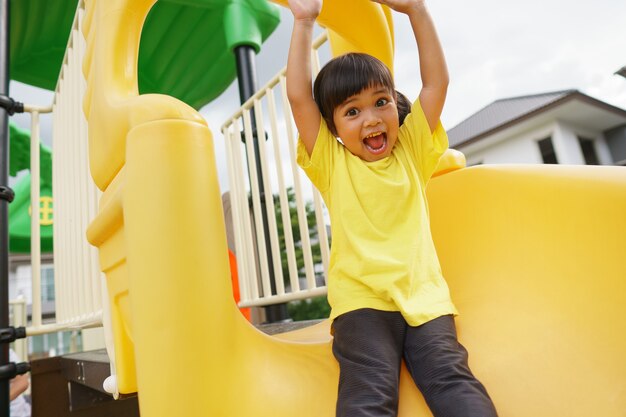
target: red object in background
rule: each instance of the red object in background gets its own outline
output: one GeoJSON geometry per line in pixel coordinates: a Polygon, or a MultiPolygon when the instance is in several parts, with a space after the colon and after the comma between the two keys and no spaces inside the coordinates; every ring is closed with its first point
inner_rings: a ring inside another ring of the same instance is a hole
{"type": "MultiPolygon", "coordinates": [[[[240,300],[240,294],[238,277],[236,257],[229,249],[229,261],[231,273],[231,278],[233,290],[234,297],[237,304],[240,300]]],[[[250,308],[241,308],[239,309],[244,316],[249,322],[251,319],[251,312],[250,308]]]]}

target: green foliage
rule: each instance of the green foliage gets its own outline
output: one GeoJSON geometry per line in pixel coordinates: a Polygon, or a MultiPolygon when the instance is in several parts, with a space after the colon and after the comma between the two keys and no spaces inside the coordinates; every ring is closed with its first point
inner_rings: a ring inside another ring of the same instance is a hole
{"type": "Polygon", "coordinates": [[[318,319],[324,319],[329,317],[330,313],[330,307],[325,296],[310,299],[291,302],[287,305],[289,316],[295,321],[318,319]]]}
{"type": "MultiPolygon", "coordinates": [[[[291,186],[287,190],[287,194],[291,227],[295,250],[295,255],[299,278],[305,278],[304,252],[297,213],[295,192],[291,186]]],[[[311,201],[305,203],[305,210],[309,232],[313,264],[317,265],[322,263],[320,247],[314,207],[311,201]]],[[[279,199],[279,195],[274,194],[274,201],[281,254],[282,266],[282,271],[285,284],[289,285],[289,271],[286,250],[285,236],[282,218],[282,210],[279,199]]]]}
{"type": "MultiPolygon", "coordinates": [[[[308,300],[293,302],[288,305],[288,310],[290,315],[293,320],[307,320],[328,317],[330,309],[325,297],[319,297],[312,300],[308,300]]],[[[298,278],[305,278],[304,248],[303,247],[297,212],[295,190],[290,186],[287,190],[287,195],[292,234],[294,243],[295,255],[298,273],[298,278]]],[[[305,210],[309,232],[313,264],[317,266],[321,270],[320,266],[322,262],[314,205],[310,201],[305,203],[305,210]]],[[[281,254],[283,279],[286,286],[290,286],[289,272],[285,240],[285,236],[282,218],[282,211],[278,195],[274,195],[274,202],[276,210],[276,216],[281,254]]],[[[322,272],[315,274],[321,276],[322,272]]]]}

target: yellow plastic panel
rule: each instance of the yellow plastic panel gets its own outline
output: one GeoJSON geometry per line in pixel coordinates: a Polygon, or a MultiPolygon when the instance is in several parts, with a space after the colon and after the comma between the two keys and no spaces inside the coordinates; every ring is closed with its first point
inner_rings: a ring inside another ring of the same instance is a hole
{"type": "Polygon", "coordinates": [[[459,170],[431,180],[428,190],[433,234],[445,276],[460,314],[457,320],[461,339],[470,352],[470,364],[487,387],[501,415],[509,417],[597,416],[624,417],[626,410],[626,324],[621,318],[626,312],[626,277],[624,266],[626,251],[626,169],[619,167],[531,166],[481,166],[459,170]]]}
{"type": "Polygon", "coordinates": [[[456,150],[452,149],[447,149],[444,153],[440,158],[438,164],[432,177],[436,177],[465,167],[466,165],[466,160],[464,154],[456,150]]]}
{"type": "Polygon", "coordinates": [[[168,96],[152,94],[138,96],[137,67],[139,44],[142,27],[148,12],[156,0],[85,0],[86,13],[83,24],[83,33],[87,42],[86,53],[83,63],[83,72],[87,81],[87,89],[83,102],[83,110],[89,126],[89,148],[91,173],[95,183],[101,190],[105,189],[123,166],[125,158],[126,134],[134,126],[154,120],[169,119],[184,119],[206,124],[203,118],[191,107],[180,101],[168,96]]]}
{"type": "Polygon", "coordinates": [[[106,275],[111,311],[111,324],[116,356],[117,385],[121,393],[130,393],[138,391],[135,358],[132,304],[132,296],[129,291],[132,275],[127,266],[127,242],[122,211],[124,187],[124,169],[127,134],[135,126],[161,119],[184,119],[200,125],[206,124],[203,118],[189,106],[170,97],[159,95],[137,95],[137,55],[141,28],[147,14],[156,0],[86,0],[83,33],[87,41],[86,55],[82,64],[88,87],[82,104],[89,127],[90,165],[92,177],[99,188],[105,191],[101,199],[99,212],[87,231],[88,240],[99,248],[101,268],[106,275]]]}
{"type": "Polygon", "coordinates": [[[111,315],[111,329],[116,356],[115,366],[118,389],[120,393],[125,394],[137,392],[137,387],[132,326],[129,287],[129,278],[126,260],[126,243],[122,202],[123,198],[124,170],[122,170],[108,187],[100,199],[99,212],[87,230],[87,237],[90,243],[98,247],[100,266],[106,277],[111,315]]]}
{"type": "MultiPolygon", "coordinates": [[[[129,292],[129,284],[127,264],[123,261],[109,269],[103,270],[107,278],[107,286],[111,310],[111,323],[115,353],[116,375],[119,393],[126,394],[137,392],[137,377],[134,346],[132,342],[133,330],[131,325],[132,321],[131,298],[129,292]]],[[[108,246],[124,247],[123,242],[116,240],[108,241],[108,246]]],[[[123,230],[119,230],[118,236],[122,236],[123,230]]]]}

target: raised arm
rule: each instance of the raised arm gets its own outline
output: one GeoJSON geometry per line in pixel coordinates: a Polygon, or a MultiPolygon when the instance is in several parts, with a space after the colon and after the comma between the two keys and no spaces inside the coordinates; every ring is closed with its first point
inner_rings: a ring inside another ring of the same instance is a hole
{"type": "Polygon", "coordinates": [[[431,130],[435,129],[440,118],[447,92],[449,77],[444,54],[435,27],[424,0],[371,0],[381,4],[384,4],[397,11],[406,14],[409,18],[414,34],[418,48],[422,88],[419,95],[419,100],[431,130]]]}
{"type": "Polygon", "coordinates": [[[323,0],[289,0],[289,6],[294,16],[294,23],[291,41],[289,49],[287,68],[287,93],[294,119],[302,141],[309,155],[312,153],[320,126],[321,116],[313,97],[312,88],[311,52],[313,28],[315,21],[321,10],[323,0]]]}

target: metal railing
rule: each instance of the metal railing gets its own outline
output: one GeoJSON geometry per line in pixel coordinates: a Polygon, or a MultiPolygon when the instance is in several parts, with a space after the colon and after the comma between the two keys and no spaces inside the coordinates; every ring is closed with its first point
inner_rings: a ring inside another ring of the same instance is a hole
{"type": "Polygon", "coordinates": [[[89,245],[85,237],[87,226],[97,212],[99,193],[90,176],[88,162],[87,124],[82,111],[82,98],[86,89],[82,71],[82,59],[84,55],[85,43],[81,31],[84,8],[80,0],[78,7],[55,92],[53,105],[49,107],[24,106],[24,111],[31,113],[31,240],[32,320],[26,331],[29,336],[71,329],[98,326],[102,324],[102,286],[104,282],[99,267],[97,250],[89,245]],[[39,211],[40,191],[39,153],[40,140],[39,114],[53,112],[53,169],[54,227],[53,231],[55,282],[55,320],[44,324],[42,320],[40,229],[40,215],[39,211]]]}
{"type": "Polygon", "coordinates": [[[82,65],[86,44],[82,34],[82,27],[84,8],[81,1],[78,6],[61,71],[55,92],[53,107],[53,188],[55,204],[54,237],[56,320],[59,325],[70,327],[83,327],[102,324],[102,287],[104,279],[99,266],[97,249],[93,247],[87,242],[85,235],[88,225],[97,213],[100,192],[92,181],[89,169],[89,158],[87,124],[82,109],[83,97],[86,90],[86,84],[82,72],[82,65]]]}
{"type": "Polygon", "coordinates": [[[41,279],[40,212],[40,127],[39,118],[40,114],[51,113],[52,107],[40,107],[25,105],[24,111],[30,113],[31,117],[30,161],[31,183],[30,195],[31,201],[31,260],[32,316],[32,324],[31,328],[39,328],[42,324],[41,279]]]}
{"type": "MultiPolygon", "coordinates": [[[[313,297],[326,294],[325,278],[328,270],[329,256],[329,246],[324,206],[320,195],[307,178],[302,176],[296,162],[296,136],[286,92],[285,68],[244,104],[221,128],[226,144],[235,247],[241,295],[240,307],[260,306],[313,297]],[[266,243],[261,211],[267,212],[270,241],[266,243]],[[292,229],[292,214],[297,215],[297,228],[301,238],[296,243],[292,229]],[[321,262],[315,263],[311,243],[319,243],[321,262]],[[315,213],[315,222],[309,224],[306,208],[312,205],[315,213]],[[259,155],[255,154],[253,143],[258,138],[265,138],[258,148],[259,155]],[[261,160],[262,179],[257,176],[256,160],[261,160]],[[259,181],[263,181],[266,196],[261,196],[259,190],[259,181]],[[270,260],[273,264],[274,276],[270,278],[268,264],[270,260]],[[265,256],[267,244],[271,247],[271,260],[265,256]],[[289,200],[288,190],[293,187],[293,199],[289,200]],[[252,127],[252,113],[256,122],[256,133],[252,127]],[[321,274],[324,278],[324,282],[318,282],[321,274]],[[272,280],[276,290],[272,292],[272,280]]],[[[314,74],[319,71],[320,47],[328,40],[325,32],[313,42],[312,57],[314,74]]]]}
{"type": "MultiPolygon", "coordinates": [[[[27,323],[27,309],[25,297],[21,296],[16,299],[9,301],[10,313],[10,324],[14,327],[26,327],[27,323]]],[[[26,339],[16,339],[14,342],[14,350],[20,359],[26,360],[28,357],[28,345],[26,339]]]]}

